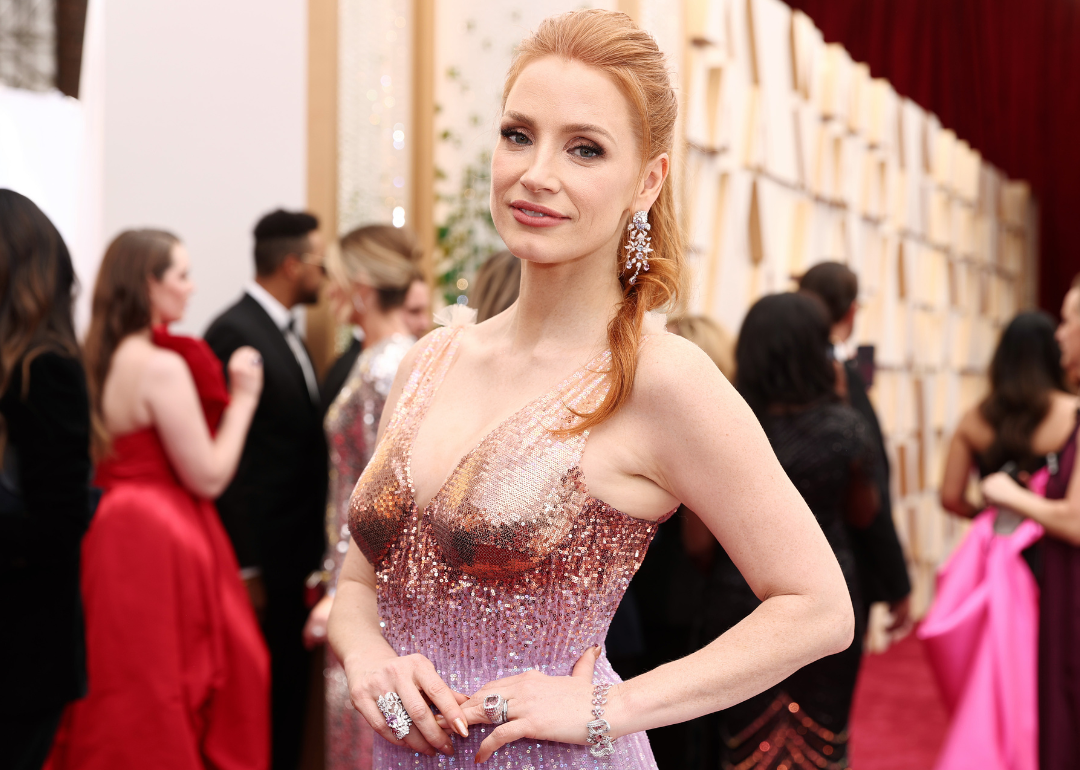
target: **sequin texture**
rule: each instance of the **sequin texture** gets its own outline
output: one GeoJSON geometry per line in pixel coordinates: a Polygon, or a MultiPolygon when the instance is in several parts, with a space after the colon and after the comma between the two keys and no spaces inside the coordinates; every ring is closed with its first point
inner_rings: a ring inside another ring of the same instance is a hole
{"type": "MultiPolygon", "coordinates": [[[[324,422],[330,461],[326,521],[328,549],[323,568],[330,572],[329,591],[333,593],[344,559],[350,535],[348,527],[349,503],[353,487],[369,461],[376,443],[379,422],[399,365],[415,341],[410,335],[396,334],[362,351],[328,411],[324,422]]],[[[371,767],[374,733],[352,704],[344,669],[327,646],[324,672],[326,697],[326,770],[366,770],[371,767]]]]}
{"type": "MultiPolygon", "coordinates": [[[[385,638],[400,655],[419,653],[429,658],[445,681],[456,690],[470,695],[492,680],[536,669],[551,675],[569,675],[575,662],[590,645],[603,643],[611,619],[659,524],[629,517],[589,495],[579,465],[588,434],[555,434],[549,429],[569,426],[602,399],[607,389],[607,352],[502,423],[467,454],[423,512],[416,508],[410,474],[411,447],[429,402],[454,358],[462,329],[448,328],[432,333],[418,356],[383,439],[352,495],[350,521],[352,537],[376,569],[378,608],[385,638]]],[[[634,770],[656,768],[644,733],[617,738],[613,757],[601,760],[591,757],[584,743],[591,705],[581,703],[582,745],[523,740],[505,746],[486,765],[497,768],[615,768],[634,770]]],[[[492,727],[477,724],[467,739],[455,738],[455,757],[426,757],[392,745],[376,736],[374,768],[472,767],[475,752],[492,727]]],[[[620,681],[603,654],[596,667],[595,682],[620,681]]]]}

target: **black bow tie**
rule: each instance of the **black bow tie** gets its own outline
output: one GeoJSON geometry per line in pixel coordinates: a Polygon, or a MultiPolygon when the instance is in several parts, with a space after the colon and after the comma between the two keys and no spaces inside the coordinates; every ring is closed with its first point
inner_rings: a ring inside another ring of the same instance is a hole
{"type": "Polygon", "coordinates": [[[295,321],[296,321],[295,317],[290,317],[290,319],[283,329],[285,333],[291,332],[295,333],[295,321]]]}

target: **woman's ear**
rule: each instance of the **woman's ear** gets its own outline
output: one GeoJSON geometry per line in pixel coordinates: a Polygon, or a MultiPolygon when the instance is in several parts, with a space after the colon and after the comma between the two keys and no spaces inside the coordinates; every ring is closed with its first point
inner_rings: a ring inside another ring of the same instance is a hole
{"type": "Polygon", "coordinates": [[[372,286],[362,283],[354,283],[354,293],[358,294],[365,306],[372,308],[377,305],[377,290],[372,286]]]}
{"type": "Polygon", "coordinates": [[[668,153],[662,153],[647,163],[635,200],[633,211],[648,211],[656,201],[665,182],[670,169],[670,159],[668,153]]]}

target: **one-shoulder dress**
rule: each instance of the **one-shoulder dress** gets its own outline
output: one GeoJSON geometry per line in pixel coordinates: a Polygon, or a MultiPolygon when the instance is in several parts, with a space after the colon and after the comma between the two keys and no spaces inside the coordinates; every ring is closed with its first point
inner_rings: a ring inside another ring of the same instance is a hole
{"type": "MultiPolygon", "coordinates": [[[[589,495],[579,465],[588,435],[552,432],[573,425],[602,399],[608,386],[605,372],[611,355],[606,351],[555,388],[506,419],[465,455],[424,510],[418,510],[410,472],[412,444],[432,398],[456,356],[462,327],[437,329],[425,339],[381,442],[355,489],[351,502],[350,527],[352,537],[376,571],[378,609],[384,637],[400,655],[418,653],[427,657],[450,688],[471,695],[490,681],[536,669],[551,675],[568,675],[586,648],[603,642],[611,619],[659,524],[630,517],[589,495]]],[[[536,770],[559,768],[616,768],[620,770],[653,770],[656,766],[644,732],[617,738],[614,757],[593,759],[585,746],[524,739],[506,745],[489,761],[491,767],[536,770]]],[[[455,738],[455,756],[425,757],[375,737],[373,768],[474,768],[473,756],[492,727],[476,724],[467,739],[455,738]]],[[[619,682],[604,653],[595,669],[596,682],[619,682]]],[[[581,704],[583,744],[590,705],[581,704]]]]}

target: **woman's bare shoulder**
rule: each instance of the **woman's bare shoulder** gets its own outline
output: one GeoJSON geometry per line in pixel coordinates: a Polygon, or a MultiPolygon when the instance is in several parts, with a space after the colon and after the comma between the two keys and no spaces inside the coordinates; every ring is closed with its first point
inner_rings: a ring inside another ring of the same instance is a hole
{"type": "Polygon", "coordinates": [[[407,381],[411,376],[419,358],[428,348],[437,343],[438,338],[447,333],[446,327],[439,327],[426,334],[414,343],[401,359],[385,403],[382,420],[384,425],[380,427],[380,436],[385,423],[393,412],[407,381]]]}
{"type": "Polygon", "coordinates": [[[148,384],[172,384],[191,380],[190,370],[184,358],[177,352],[151,345],[149,350],[144,353],[140,350],[144,367],[143,372],[148,384]]]}
{"type": "Polygon", "coordinates": [[[641,347],[632,394],[626,405],[627,415],[638,426],[665,446],[677,434],[687,437],[697,435],[703,431],[718,431],[725,434],[742,426],[757,426],[757,421],[747,404],[710,358],[694,344],[674,334],[663,334],[648,338],[641,347]]]}
{"type": "Polygon", "coordinates": [[[1060,414],[1066,413],[1071,414],[1075,414],[1080,407],[1080,398],[1075,394],[1056,390],[1051,393],[1051,413],[1060,414]]]}
{"type": "Polygon", "coordinates": [[[967,410],[961,417],[956,429],[956,436],[975,451],[984,451],[994,442],[994,430],[983,415],[980,407],[976,406],[967,410]]]}
{"type": "Polygon", "coordinates": [[[688,400],[699,400],[704,397],[740,400],[732,386],[705,352],[691,342],[675,334],[665,333],[648,337],[642,345],[635,377],[633,398],[674,400],[681,402],[688,400]]]}
{"type": "Polygon", "coordinates": [[[1075,395],[1062,391],[1054,391],[1051,396],[1050,407],[1047,414],[1035,431],[1032,437],[1032,445],[1034,450],[1040,454],[1058,451],[1065,443],[1075,428],[1077,410],[1080,403],[1075,395]]]}

